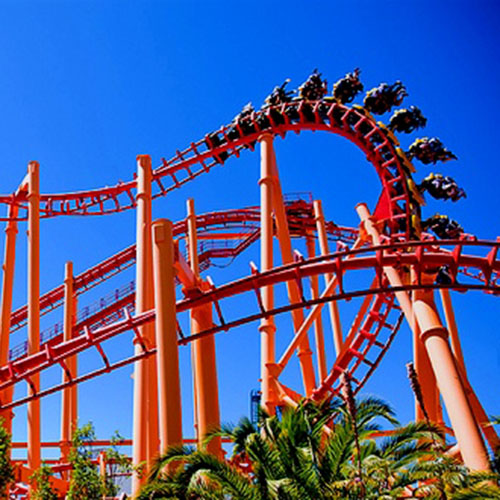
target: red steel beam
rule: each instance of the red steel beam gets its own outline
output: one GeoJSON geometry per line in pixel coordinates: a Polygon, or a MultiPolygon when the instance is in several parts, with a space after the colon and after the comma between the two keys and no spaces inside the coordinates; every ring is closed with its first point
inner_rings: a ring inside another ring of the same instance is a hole
{"type": "MultiPolygon", "coordinates": [[[[389,131],[374,119],[371,115],[361,108],[353,108],[334,102],[325,102],[319,101],[315,103],[293,102],[255,113],[250,118],[250,124],[255,132],[233,140],[228,139],[228,132],[235,124],[230,124],[194,143],[183,151],[178,151],[175,157],[152,172],[158,191],[154,197],[162,196],[206,172],[219,163],[223,163],[221,156],[238,155],[243,148],[253,149],[254,143],[263,132],[282,136],[291,131],[300,132],[304,130],[323,130],[343,136],[358,146],[366,155],[377,171],[382,184],[383,195],[387,202],[386,212],[392,233],[403,233],[408,239],[409,233],[412,202],[406,182],[411,165],[389,131]],[[272,120],[271,112],[282,114],[285,123],[278,125],[272,120]],[[314,119],[304,113],[305,105],[313,111],[314,119]],[[293,121],[288,117],[291,110],[299,119],[293,121]],[[394,188],[394,182],[400,182],[400,189],[397,193],[394,188]],[[400,221],[404,219],[404,227],[399,229],[400,221]],[[195,165],[199,169],[195,171],[190,167],[195,165]],[[218,137],[217,144],[213,141],[214,136],[218,137]],[[170,184],[165,187],[166,178],[170,184]]],[[[115,186],[81,192],[57,194],[46,194],[41,196],[41,214],[45,217],[74,214],[87,215],[114,213],[135,207],[135,201],[133,192],[136,188],[136,180],[125,183],[121,182],[115,186]]],[[[11,203],[13,198],[9,195],[0,195],[0,203],[11,203]]],[[[23,193],[19,193],[17,200],[21,208],[26,208],[23,193]]]]}
{"type": "MultiPolygon", "coordinates": [[[[419,252],[418,248],[414,253],[401,254],[384,252],[388,247],[381,246],[328,255],[330,260],[325,262],[325,256],[285,266],[239,280],[203,293],[198,296],[185,299],[177,303],[177,313],[183,312],[202,305],[247,292],[252,292],[257,288],[296,279],[298,271],[303,278],[331,271],[339,277],[349,270],[370,269],[381,269],[385,266],[408,265],[418,265],[421,272],[430,267],[437,267],[454,263],[458,266],[464,265],[480,269],[487,274],[498,273],[500,269],[500,261],[492,261],[485,257],[467,255],[460,253],[419,252]],[[357,258],[344,259],[352,253],[361,254],[357,258]],[[363,256],[362,253],[375,252],[375,255],[363,256]]],[[[88,330],[86,334],[54,346],[46,350],[0,367],[0,390],[5,388],[71,356],[98,344],[118,334],[140,326],[154,319],[155,312],[151,310],[133,318],[128,318],[103,327],[90,334],[88,330]]],[[[212,333],[254,320],[265,315],[271,315],[271,310],[262,313],[214,327],[201,333],[178,341],[182,344],[212,333]]],[[[345,292],[340,286],[340,292],[333,299],[364,295],[370,293],[395,292],[395,288],[382,287],[363,291],[345,292]]],[[[471,289],[481,289],[500,293],[500,286],[485,280],[484,284],[463,284],[449,285],[448,288],[471,289]]],[[[418,283],[401,286],[401,290],[411,290],[423,288],[440,288],[442,285],[422,285],[418,283]]],[[[460,246],[469,245],[492,245],[495,249],[500,243],[496,242],[468,242],[459,242],[460,246]]],[[[435,242],[415,242],[415,246],[435,248],[435,242]]],[[[294,309],[294,304],[274,310],[272,314],[282,311],[294,309]]],[[[325,298],[308,301],[308,304],[329,300],[325,298]]]]}
{"type": "MultiPolygon", "coordinates": [[[[135,262],[136,248],[132,245],[108,258],[75,277],[74,288],[77,295],[95,286],[120,271],[128,268],[135,262]]],[[[253,222],[252,228],[257,228],[260,220],[260,210],[254,206],[249,208],[210,213],[197,216],[196,227],[213,230],[217,226],[222,227],[235,226],[247,227],[245,223],[253,222]]],[[[64,296],[64,287],[61,285],[40,296],[40,308],[42,315],[62,305],[64,296]]],[[[329,234],[347,240],[352,240],[358,234],[356,229],[337,226],[331,223],[328,228],[329,234]]],[[[23,306],[11,313],[11,333],[25,325],[27,317],[27,306],[23,306]]],[[[314,221],[311,215],[311,220],[295,217],[290,217],[289,222],[292,228],[296,225],[305,229],[310,226],[314,228],[314,221]]],[[[183,220],[176,223],[173,228],[174,236],[178,237],[187,234],[187,223],[183,220]]],[[[295,207],[292,202],[286,206],[292,211],[295,207]]]]}

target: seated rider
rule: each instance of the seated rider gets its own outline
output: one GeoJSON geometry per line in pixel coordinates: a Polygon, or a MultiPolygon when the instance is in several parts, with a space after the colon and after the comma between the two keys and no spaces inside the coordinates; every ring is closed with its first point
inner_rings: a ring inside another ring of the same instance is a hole
{"type": "Polygon", "coordinates": [[[310,100],[321,100],[327,93],[327,81],[322,79],[321,75],[316,68],[305,82],[300,86],[298,90],[299,94],[299,99],[310,100]]]}
{"type": "Polygon", "coordinates": [[[360,69],[357,68],[351,73],[346,74],[346,76],[335,83],[333,89],[333,97],[339,102],[343,104],[352,102],[356,95],[363,90],[364,87],[359,78],[360,73],[360,69]]]}
{"type": "Polygon", "coordinates": [[[410,146],[407,154],[411,158],[416,157],[424,164],[434,164],[439,161],[445,162],[457,158],[451,151],[447,150],[439,139],[435,137],[433,138],[424,137],[415,140],[410,146]]]}
{"type": "Polygon", "coordinates": [[[227,137],[231,140],[235,140],[239,139],[241,135],[239,129],[240,129],[243,135],[249,135],[255,132],[255,128],[250,119],[249,118],[254,112],[255,110],[251,102],[248,102],[242,109],[232,120],[232,126],[228,129],[227,133],[227,137]]]}
{"type": "Polygon", "coordinates": [[[437,199],[450,200],[454,202],[466,197],[465,191],[461,188],[460,189],[452,177],[432,173],[419,184],[418,188],[422,191],[427,191],[432,196],[437,199]]]}
{"type": "Polygon", "coordinates": [[[409,133],[418,128],[424,127],[428,121],[423,115],[420,109],[415,106],[411,106],[407,109],[400,109],[395,111],[390,120],[388,127],[393,131],[409,133]]]}
{"type": "Polygon", "coordinates": [[[286,79],[281,86],[276,86],[270,94],[266,98],[264,107],[277,106],[281,104],[290,102],[292,100],[292,96],[294,92],[290,90],[286,90],[286,86],[290,83],[291,79],[286,79]]]}
{"type": "Polygon", "coordinates": [[[444,239],[455,239],[459,238],[464,231],[462,227],[455,221],[451,219],[445,215],[435,214],[435,215],[425,220],[421,223],[423,230],[431,229],[439,238],[444,239]]]}
{"type": "Polygon", "coordinates": [[[248,102],[242,109],[240,113],[233,118],[233,123],[239,122],[248,117],[252,114],[255,110],[251,102],[248,102]]]}
{"type": "Polygon", "coordinates": [[[367,92],[367,93],[364,99],[364,106],[370,113],[381,115],[391,110],[393,106],[398,106],[403,102],[404,97],[408,95],[404,86],[400,81],[396,81],[394,84],[390,85],[386,83],[383,83],[367,92]]]}
{"type": "Polygon", "coordinates": [[[436,276],[435,284],[439,284],[450,285],[453,283],[453,278],[450,271],[449,266],[444,265],[440,267],[436,276]]]}

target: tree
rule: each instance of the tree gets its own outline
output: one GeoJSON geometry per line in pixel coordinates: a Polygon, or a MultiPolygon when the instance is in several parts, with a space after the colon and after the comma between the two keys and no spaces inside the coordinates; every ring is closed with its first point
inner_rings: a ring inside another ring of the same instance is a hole
{"type": "Polygon", "coordinates": [[[118,450],[118,445],[125,439],[116,430],[111,439],[111,448],[109,448],[105,451],[106,455],[106,461],[107,463],[104,488],[106,496],[117,496],[119,489],[119,483],[117,483],[116,477],[121,473],[130,473],[132,470],[132,466],[131,462],[127,456],[123,454],[118,450]]]}
{"type": "Polygon", "coordinates": [[[233,443],[233,458],[228,462],[220,461],[204,452],[185,447],[170,449],[153,467],[147,484],[138,499],[192,498],[248,500],[295,499],[307,500],[351,498],[382,498],[393,490],[403,491],[408,466],[425,453],[432,454],[434,430],[424,423],[397,429],[394,435],[379,443],[371,437],[378,428],[376,421],[384,420],[396,426],[397,422],[389,406],[377,399],[367,398],[356,403],[355,420],[348,407],[339,400],[318,405],[305,402],[294,408],[284,409],[281,417],[262,415],[258,428],[244,418],[236,428],[226,426],[211,435],[229,438],[233,443]],[[165,465],[181,461],[182,467],[173,472],[164,473],[165,465]]]}
{"type": "Polygon", "coordinates": [[[6,497],[6,489],[9,483],[11,483],[14,479],[14,469],[11,460],[11,436],[4,427],[4,419],[0,417],[0,498],[6,497]]]}
{"type": "Polygon", "coordinates": [[[96,440],[95,430],[91,422],[74,431],[72,442],[72,449],[69,456],[69,461],[73,467],[67,496],[66,500],[95,500],[105,496],[115,497],[118,492],[118,487],[113,478],[119,472],[129,472],[131,468],[128,458],[118,451],[117,446],[124,439],[116,432],[111,441],[112,446],[104,451],[106,456],[107,466],[106,474],[101,476],[95,463],[96,450],[92,448],[92,442],[96,440]]]}
{"type": "Polygon", "coordinates": [[[82,427],[75,429],[72,439],[72,448],[68,458],[73,467],[67,496],[67,500],[95,500],[102,497],[104,490],[104,485],[96,466],[92,462],[92,455],[91,442],[95,441],[96,437],[94,428],[92,424],[88,423],[82,427]]]}
{"type": "Polygon", "coordinates": [[[235,427],[225,426],[207,437],[219,436],[231,439],[233,446],[232,458],[228,461],[221,461],[205,452],[186,447],[172,448],[158,459],[151,471],[147,483],[140,493],[138,500],[168,499],[245,500],[310,500],[420,498],[447,499],[500,498],[500,491],[496,486],[499,476],[494,474],[472,473],[464,466],[443,453],[444,443],[438,428],[427,422],[411,423],[403,427],[399,426],[390,407],[378,399],[366,398],[356,402],[346,395],[346,404],[339,400],[317,405],[305,401],[294,408],[284,408],[281,417],[262,414],[258,427],[245,418],[235,427]],[[379,422],[387,422],[394,427],[385,437],[379,437],[379,422]],[[176,470],[167,471],[166,466],[175,463],[181,464],[176,470]]]}
{"type": "Polygon", "coordinates": [[[58,497],[56,493],[52,488],[50,481],[50,478],[52,474],[52,469],[48,465],[44,464],[32,474],[29,479],[34,487],[34,491],[31,492],[31,498],[34,500],[57,500],[58,497]]]}

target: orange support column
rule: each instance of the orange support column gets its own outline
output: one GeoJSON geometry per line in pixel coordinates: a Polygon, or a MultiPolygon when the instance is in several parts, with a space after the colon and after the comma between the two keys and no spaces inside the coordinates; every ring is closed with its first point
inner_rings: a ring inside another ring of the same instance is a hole
{"type": "MultiPolygon", "coordinates": [[[[142,359],[135,363],[134,374],[134,411],[133,434],[133,465],[137,466],[144,462],[149,466],[153,457],[158,451],[158,425],[157,380],[154,358],[142,359]]],[[[138,155],[137,160],[138,173],[137,180],[137,233],[136,256],[136,290],[135,309],[136,315],[154,308],[151,221],[152,214],[151,203],[151,183],[152,179],[151,158],[146,155],[138,155]]],[[[151,347],[154,343],[154,325],[150,323],[139,328],[141,335],[151,347]]],[[[133,495],[137,493],[144,478],[140,478],[134,473],[132,484],[133,495]]],[[[142,353],[142,347],[137,343],[135,347],[135,354],[142,353]]]]}
{"type": "MultiPolygon", "coordinates": [[[[324,339],[324,335],[321,315],[318,315],[314,323],[316,348],[318,363],[318,370],[319,380],[323,381],[328,374],[324,339]]],[[[306,244],[309,258],[315,257],[315,240],[311,234],[307,234],[306,239],[306,244]]],[[[311,295],[312,299],[317,299],[319,296],[319,291],[318,276],[314,274],[311,278],[311,295]]]]}
{"type": "MultiPolygon", "coordinates": [[[[212,430],[220,427],[220,420],[218,396],[218,385],[216,367],[216,361],[215,344],[213,336],[206,336],[194,341],[195,356],[194,354],[197,395],[197,402],[199,438],[199,446],[203,447],[203,440],[207,433],[212,430]]],[[[193,310],[191,316],[191,331],[193,335],[209,328],[213,325],[212,318],[212,306],[209,304],[193,310]]],[[[209,453],[222,458],[221,442],[220,438],[213,438],[205,448],[209,453]]]]}
{"type": "MultiPolygon", "coordinates": [[[[39,302],[40,288],[39,246],[40,242],[39,237],[39,164],[31,161],[28,166],[28,294],[28,355],[34,354],[40,350],[40,332],[39,328],[40,318],[40,306],[39,302]]],[[[40,411],[40,399],[35,399],[27,403],[27,409],[28,427],[27,431],[28,451],[28,468],[34,470],[39,468],[41,460],[40,411]]],[[[28,388],[28,395],[32,395],[40,390],[40,377],[38,373],[31,377],[32,384],[28,388]]]]}
{"type": "Polygon", "coordinates": [[[474,414],[476,421],[480,426],[492,450],[496,450],[500,445],[500,440],[496,432],[494,426],[489,425],[489,418],[476,395],[468,379],[463,355],[451,299],[450,294],[448,289],[439,289],[448,331],[450,335],[451,346],[459,371],[462,382],[470,405],[474,414]]]}
{"type": "MultiPolygon", "coordinates": [[[[372,218],[368,209],[367,205],[363,203],[359,203],[356,207],[356,211],[362,223],[361,230],[369,236],[373,244],[377,246],[381,244],[381,237],[375,222],[372,218]]],[[[415,320],[413,314],[413,309],[409,295],[406,291],[397,291],[395,295],[410,327],[414,332],[414,326],[415,320]]],[[[385,275],[392,287],[403,287],[403,282],[399,273],[396,269],[390,266],[385,266],[383,269],[385,275]]]]}
{"type": "MultiPolygon", "coordinates": [[[[107,473],[106,468],[107,470],[107,457],[106,450],[105,452],[104,450],[99,453],[98,457],[99,475],[103,484],[105,484],[106,480],[107,473]]],[[[109,497],[107,497],[104,493],[101,498],[104,500],[109,497]]]]}
{"type": "MultiPolygon", "coordinates": [[[[415,324],[413,335],[413,355],[415,366],[415,370],[417,374],[419,383],[421,387],[424,405],[430,420],[435,423],[440,423],[442,419],[440,416],[439,393],[437,389],[436,380],[429,358],[420,334],[418,324],[415,324]]],[[[425,420],[424,412],[417,400],[415,400],[415,420],[420,421],[425,420]]]]}
{"type": "MultiPolygon", "coordinates": [[[[76,420],[75,416],[76,412],[76,384],[75,386],[67,387],[62,391],[61,416],[61,460],[63,463],[67,461],[72,437],[72,433],[76,424],[76,420]]],[[[73,339],[73,327],[75,323],[75,308],[74,304],[75,300],[73,286],[73,266],[72,262],[67,262],[65,268],[64,291],[64,329],[63,333],[64,341],[73,339]]],[[[72,356],[66,363],[69,373],[63,372],[63,384],[76,377],[76,356],[72,356]]]]}
{"type": "Polygon", "coordinates": [[[443,307],[444,314],[449,334],[450,334],[451,346],[458,365],[465,375],[466,371],[465,364],[460,342],[454,313],[451,301],[450,293],[448,289],[441,289],[439,291],[443,307]]]}
{"type": "MultiPolygon", "coordinates": [[[[286,211],[281,188],[276,160],[272,140],[268,146],[271,150],[272,162],[272,207],[274,210],[277,237],[279,242],[282,260],[283,264],[293,263],[293,255],[286,211]]],[[[315,376],[312,355],[307,334],[304,334],[298,346],[298,357],[306,396],[311,396],[315,387],[315,376]]],[[[288,296],[290,303],[295,304],[300,303],[302,299],[297,283],[289,280],[286,284],[288,296]]],[[[296,309],[291,312],[295,333],[299,330],[304,321],[304,314],[302,309],[296,309]]]]}
{"type": "Polygon", "coordinates": [[[182,419],[178,345],[177,341],[174,257],[174,251],[171,222],[165,219],[161,219],[154,222],[152,228],[154,251],[154,286],[156,310],[156,316],[157,376],[159,392],[159,421],[160,447],[161,453],[165,453],[168,447],[182,444],[182,419]]]}
{"type": "MultiPolygon", "coordinates": [[[[414,295],[414,310],[421,332],[421,337],[426,349],[437,380],[438,386],[443,398],[465,465],[472,470],[488,471],[489,467],[486,449],[464,390],[455,361],[448,342],[448,332],[442,325],[434,303],[433,290],[415,290],[414,295]]],[[[422,280],[427,276],[423,275],[422,280]]]]}
{"type": "MultiPolygon", "coordinates": [[[[16,219],[18,212],[18,208],[16,203],[11,203],[8,214],[9,218],[5,231],[6,234],[2,284],[2,291],[0,321],[0,366],[4,365],[8,362],[9,356],[10,322],[12,303],[15,261],[15,253],[17,232],[18,232],[16,219]]],[[[4,419],[4,425],[7,431],[11,434],[12,415],[12,411],[8,410],[0,414],[4,419]]],[[[1,401],[5,404],[12,400],[13,385],[0,394],[1,401]]]]}
{"type": "MultiPolygon", "coordinates": [[[[220,427],[220,417],[217,372],[215,342],[214,335],[201,337],[193,342],[194,378],[197,418],[199,447],[203,447],[203,439],[210,430],[220,427]]],[[[187,203],[188,219],[189,257],[191,268],[197,279],[199,278],[199,266],[197,248],[196,218],[193,199],[189,199],[187,203]]],[[[211,327],[213,323],[212,318],[212,305],[208,304],[191,310],[191,333],[196,334],[211,327]]],[[[221,438],[213,438],[206,447],[207,451],[218,457],[222,457],[221,438]]]]}
{"type": "MultiPolygon", "coordinates": [[[[78,384],[74,384],[70,389],[70,426],[71,432],[78,427],[78,384]]],[[[68,359],[68,366],[70,373],[73,377],[77,377],[78,373],[78,356],[74,355],[68,359]]],[[[78,304],[78,300],[76,294],[73,289],[73,328],[77,322],[78,304]]]]}
{"type": "MultiPolygon", "coordinates": [[[[321,201],[316,199],[314,202],[314,212],[319,243],[320,247],[321,255],[328,255],[329,253],[328,242],[324,216],[321,201]]],[[[343,339],[342,330],[338,308],[336,301],[330,301],[328,304],[333,332],[333,337],[336,354],[338,356],[341,351],[343,343],[343,339]]],[[[325,286],[332,280],[332,274],[324,274],[325,286]]]]}
{"type": "MultiPolygon", "coordinates": [[[[272,208],[272,187],[273,181],[272,177],[273,165],[273,136],[267,133],[260,136],[261,154],[261,175],[259,180],[261,197],[261,272],[269,270],[273,267],[273,231],[272,208]]],[[[275,362],[275,337],[276,327],[273,317],[266,317],[261,320],[259,328],[261,335],[261,381],[262,403],[264,410],[271,414],[275,413],[276,396],[273,389],[273,376],[271,372],[275,362]]],[[[272,309],[274,303],[273,288],[270,284],[261,289],[263,307],[267,310],[272,309]]]]}
{"type": "MultiPolygon", "coordinates": [[[[440,400],[440,395],[437,386],[435,375],[422,339],[418,321],[414,317],[413,338],[413,356],[415,369],[421,389],[424,406],[431,421],[439,424],[443,422],[440,400]]],[[[425,419],[424,411],[415,397],[415,419],[420,421],[425,419]]],[[[414,272],[410,273],[412,282],[417,283],[417,278],[414,272]]],[[[415,294],[412,294],[412,309],[415,298],[415,294]]],[[[407,272],[406,277],[409,277],[407,272]]]]}

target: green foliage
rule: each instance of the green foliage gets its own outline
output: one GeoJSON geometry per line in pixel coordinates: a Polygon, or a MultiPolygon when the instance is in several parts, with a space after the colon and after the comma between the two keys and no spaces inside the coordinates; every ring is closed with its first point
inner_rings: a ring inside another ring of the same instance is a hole
{"type": "Polygon", "coordinates": [[[4,427],[4,419],[0,417],[0,498],[4,498],[7,485],[14,480],[14,471],[12,463],[10,459],[11,441],[11,436],[4,427]]]}
{"type": "Polygon", "coordinates": [[[104,479],[100,475],[97,466],[91,462],[96,451],[92,449],[91,442],[96,440],[95,430],[92,424],[88,423],[82,427],[75,430],[72,441],[72,449],[69,456],[69,460],[73,467],[68,493],[66,499],[69,500],[95,500],[105,496],[116,496],[118,488],[113,479],[115,473],[125,471],[129,471],[130,467],[128,459],[117,451],[117,445],[123,438],[116,432],[112,439],[112,447],[105,451],[108,464],[108,470],[104,479]]]}
{"type": "Polygon", "coordinates": [[[138,500],[168,499],[247,500],[298,500],[385,499],[406,497],[439,499],[500,498],[500,491],[496,486],[499,476],[495,474],[471,473],[462,465],[443,454],[444,445],[438,428],[425,422],[411,423],[403,427],[399,426],[390,407],[379,399],[365,398],[354,403],[355,409],[338,401],[316,405],[306,402],[293,409],[285,409],[280,417],[262,414],[258,426],[254,426],[248,419],[243,419],[237,427],[224,426],[207,438],[218,436],[229,438],[233,443],[233,455],[229,461],[221,461],[205,452],[186,447],[172,448],[157,460],[150,473],[147,483],[138,496],[138,500]],[[377,438],[374,433],[384,421],[395,427],[387,437],[377,438]],[[172,470],[166,468],[175,464],[181,464],[172,470]]]}
{"type": "Polygon", "coordinates": [[[116,430],[111,439],[111,448],[106,449],[107,466],[107,470],[105,482],[105,492],[107,496],[117,496],[119,489],[119,485],[116,481],[115,478],[118,473],[128,473],[132,471],[132,466],[130,461],[127,456],[118,451],[118,444],[125,439],[116,430]]]}
{"type": "Polygon", "coordinates": [[[73,467],[67,496],[67,500],[95,500],[103,496],[103,482],[96,467],[92,462],[92,452],[90,443],[96,439],[95,431],[92,424],[88,423],[82,427],[74,430],[72,441],[72,449],[69,456],[69,460],[73,467]]]}
{"type": "Polygon", "coordinates": [[[34,491],[31,492],[31,498],[34,500],[57,500],[58,497],[55,491],[51,488],[50,478],[52,474],[52,469],[48,465],[44,464],[29,477],[31,483],[34,487],[34,491]]]}

